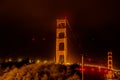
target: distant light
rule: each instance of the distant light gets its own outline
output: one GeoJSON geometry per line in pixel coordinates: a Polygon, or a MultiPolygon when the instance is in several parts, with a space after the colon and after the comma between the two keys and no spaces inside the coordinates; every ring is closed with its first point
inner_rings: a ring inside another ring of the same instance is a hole
{"type": "Polygon", "coordinates": [[[91,71],[95,71],[95,69],[93,68],[91,68],[91,71]]]}
{"type": "Polygon", "coordinates": [[[66,63],[66,65],[70,65],[70,63],[66,63]]]}
{"type": "Polygon", "coordinates": [[[33,60],[29,59],[29,63],[32,63],[32,61],[33,60]]]}
{"type": "Polygon", "coordinates": [[[99,68],[98,72],[102,72],[101,68],[100,70],[99,68]]]}
{"type": "Polygon", "coordinates": [[[8,61],[11,62],[12,62],[12,58],[9,58],[8,61]]]}
{"type": "Polygon", "coordinates": [[[80,71],[82,71],[82,68],[79,68],[80,71]]]}
{"type": "Polygon", "coordinates": [[[101,72],[103,70],[99,69],[98,72],[101,72]]]}
{"type": "Polygon", "coordinates": [[[91,71],[95,71],[95,69],[93,68],[91,68],[91,71]]]}
{"type": "Polygon", "coordinates": [[[22,60],[22,58],[18,58],[18,62],[21,62],[22,60]]]}
{"type": "Polygon", "coordinates": [[[36,63],[40,63],[40,60],[38,59],[37,58],[36,63]]]}
{"type": "Polygon", "coordinates": [[[44,63],[44,64],[48,62],[46,59],[43,63],[44,63]]]}
{"type": "Polygon", "coordinates": [[[88,61],[91,62],[91,58],[88,58],[88,61]]]}
{"type": "Polygon", "coordinates": [[[104,69],[104,73],[107,73],[108,72],[107,68],[105,71],[104,69]]]}
{"type": "Polygon", "coordinates": [[[80,70],[80,68],[75,68],[75,70],[80,70]]]}

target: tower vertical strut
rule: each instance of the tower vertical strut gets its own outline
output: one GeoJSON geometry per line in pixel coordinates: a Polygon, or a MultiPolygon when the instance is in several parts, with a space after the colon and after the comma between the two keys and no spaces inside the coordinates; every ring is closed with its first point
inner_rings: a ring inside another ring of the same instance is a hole
{"type": "Polygon", "coordinates": [[[57,23],[56,36],[56,63],[62,63],[62,64],[67,62],[67,35],[66,31],[67,21],[66,19],[57,19],[57,21],[56,19],[57,23]]]}

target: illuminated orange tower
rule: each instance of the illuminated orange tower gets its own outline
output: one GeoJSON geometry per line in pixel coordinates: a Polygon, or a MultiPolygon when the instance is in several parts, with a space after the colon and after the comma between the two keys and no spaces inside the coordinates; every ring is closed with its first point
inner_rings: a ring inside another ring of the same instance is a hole
{"type": "Polygon", "coordinates": [[[113,71],[113,65],[112,56],[112,52],[108,52],[108,68],[109,70],[107,76],[107,80],[113,80],[114,76],[112,69],[113,71]]]}
{"type": "Polygon", "coordinates": [[[57,23],[56,36],[56,63],[62,63],[62,64],[67,62],[67,35],[66,31],[67,21],[66,19],[57,19],[57,21],[56,19],[57,23]]]}
{"type": "Polygon", "coordinates": [[[113,69],[113,65],[112,56],[112,52],[108,52],[108,69],[111,70],[113,69]]]}

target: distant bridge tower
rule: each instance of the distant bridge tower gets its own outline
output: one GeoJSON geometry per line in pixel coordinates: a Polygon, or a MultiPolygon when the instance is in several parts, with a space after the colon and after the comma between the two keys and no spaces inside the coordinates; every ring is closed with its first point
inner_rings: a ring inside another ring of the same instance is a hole
{"type": "Polygon", "coordinates": [[[112,56],[112,52],[108,52],[108,69],[111,70],[113,69],[113,65],[112,56]]]}
{"type": "Polygon", "coordinates": [[[67,35],[66,31],[67,21],[66,19],[57,19],[57,21],[56,19],[57,23],[56,36],[56,63],[66,63],[67,61],[67,35]]]}
{"type": "Polygon", "coordinates": [[[114,76],[113,69],[113,63],[112,56],[112,52],[108,52],[108,71],[109,69],[107,76],[107,80],[113,80],[114,76]]]}

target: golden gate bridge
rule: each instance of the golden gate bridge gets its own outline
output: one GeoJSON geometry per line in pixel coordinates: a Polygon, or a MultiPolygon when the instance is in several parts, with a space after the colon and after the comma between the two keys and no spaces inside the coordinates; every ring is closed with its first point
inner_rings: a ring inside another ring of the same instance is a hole
{"type": "MultiPolygon", "coordinates": [[[[68,28],[72,31],[69,31],[73,34],[71,35],[75,37],[73,38],[77,38],[74,36],[74,34],[68,21],[67,18],[63,18],[61,19],[57,19],[56,22],[56,51],[55,60],[53,61],[48,60],[50,61],[48,61],[46,60],[42,62],[38,59],[38,60],[36,59],[32,60],[34,59],[29,59],[29,61],[30,65],[25,66],[24,65],[21,69],[29,67],[32,69],[35,67],[34,65],[36,65],[37,68],[36,69],[38,68],[39,70],[40,65],[43,64],[47,64],[45,63],[49,64],[51,63],[60,64],[67,65],[65,66],[69,67],[69,65],[73,65],[75,63],[70,63],[69,61],[68,54],[69,56],[68,51],[68,34],[67,32],[68,28]],[[35,62],[36,64],[31,64],[35,62]],[[40,64],[37,64],[38,62],[40,64]]],[[[84,54],[81,54],[80,58],[81,60],[80,62],[79,59],[77,65],[79,65],[79,67],[75,68],[75,70],[80,71],[82,74],[82,80],[84,80],[84,76],[85,78],[84,74],[88,73],[89,71],[91,75],[93,72],[95,75],[95,77],[97,73],[102,74],[104,74],[106,78],[106,80],[120,80],[120,71],[119,69],[115,69],[113,66],[113,63],[112,52],[106,52],[106,55],[109,57],[105,57],[108,59],[106,60],[107,66],[102,66],[98,64],[88,64],[84,61],[85,57],[84,54]],[[117,77],[117,79],[113,79],[115,78],[116,75],[117,77]]],[[[13,71],[11,69],[11,71],[13,74],[16,73],[14,74],[18,73],[17,74],[20,72],[15,72],[20,70],[16,70],[16,69],[15,67],[15,71],[13,71]]],[[[21,62],[22,60],[23,59],[18,59],[18,62],[21,62]]],[[[12,59],[9,59],[8,62],[12,62],[12,59]]],[[[3,76],[2,76],[3,78],[5,77],[3,76]]]]}
{"type": "MultiPolygon", "coordinates": [[[[74,35],[69,23],[66,17],[62,19],[57,19],[56,22],[57,23],[56,26],[57,26],[56,31],[56,54],[55,59],[56,57],[55,62],[58,64],[69,64],[67,63],[68,61],[68,57],[67,56],[69,55],[67,50],[68,48],[67,43],[68,37],[67,33],[67,29],[68,27],[71,31],[73,35],[74,35]]],[[[82,59],[81,57],[82,60],[80,61],[82,61],[80,65],[82,66],[82,69],[78,69],[76,70],[81,70],[83,74],[84,70],[83,72],[84,68],[83,67],[85,66],[94,67],[98,68],[99,72],[101,68],[107,69],[105,71],[107,70],[107,75],[106,73],[107,79],[107,80],[111,80],[112,79],[113,80],[114,74],[116,72],[120,71],[120,70],[117,70],[113,68],[113,67],[112,52],[108,52],[108,57],[106,63],[107,61],[107,66],[104,66],[94,65],[82,63],[84,62],[84,58],[82,59]]],[[[92,68],[91,71],[94,71],[94,68],[92,68]]]]}

